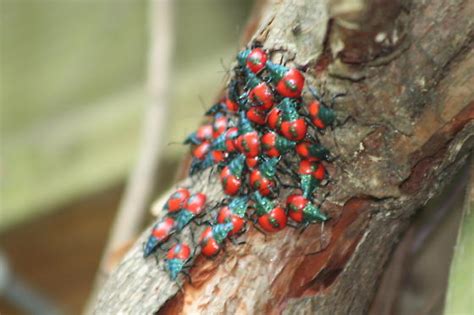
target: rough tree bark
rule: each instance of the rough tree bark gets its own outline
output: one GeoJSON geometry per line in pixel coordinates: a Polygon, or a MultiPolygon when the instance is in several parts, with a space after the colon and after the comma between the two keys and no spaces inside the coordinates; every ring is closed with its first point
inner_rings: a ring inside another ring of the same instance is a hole
{"type": "MultiPolygon", "coordinates": [[[[332,218],[326,225],[313,225],[302,233],[291,229],[265,237],[253,229],[249,231],[246,244],[238,246],[229,245],[214,261],[198,257],[191,271],[192,284],[185,282],[182,292],[155,263],[154,259],[142,259],[141,246],[147,230],[111,276],[101,291],[95,309],[95,313],[184,314],[278,314],[364,314],[369,309],[385,264],[414,213],[443,187],[463,164],[474,146],[474,96],[473,83],[474,57],[472,53],[474,2],[466,0],[399,1],[395,0],[282,0],[266,2],[252,38],[262,42],[266,48],[280,48],[284,50],[280,57],[292,64],[306,66],[307,83],[325,91],[327,101],[333,95],[345,93],[333,106],[337,113],[338,123],[334,130],[326,132],[320,141],[340,158],[328,167],[333,182],[324,189],[331,193],[322,207],[332,218]]],[[[212,180],[209,184],[193,183],[195,190],[202,189],[218,201],[222,196],[219,184],[212,180]]]]}

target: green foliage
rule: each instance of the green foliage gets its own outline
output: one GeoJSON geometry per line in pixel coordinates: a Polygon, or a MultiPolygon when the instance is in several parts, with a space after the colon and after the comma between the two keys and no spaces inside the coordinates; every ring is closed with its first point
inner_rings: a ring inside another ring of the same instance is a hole
{"type": "Polygon", "coordinates": [[[445,310],[446,315],[464,315],[472,314],[474,307],[474,274],[473,270],[474,262],[474,163],[474,159],[471,157],[471,181],[466,194],[466,198],[464,206],[464,212],[460,227],[457,243],[456,245],[449,278],[448,291],[445,310]]]}

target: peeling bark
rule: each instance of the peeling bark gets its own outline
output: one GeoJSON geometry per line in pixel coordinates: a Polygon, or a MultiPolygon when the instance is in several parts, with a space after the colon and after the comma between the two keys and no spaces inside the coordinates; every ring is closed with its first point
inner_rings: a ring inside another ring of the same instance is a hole
{"type": "MultiPolygon", "coordinates": [[[[376,290],[379,278],[392,251],[416,211],[441,190],[463,164],[474,146],[474,85],[473,26],[474,4],[470,1],[433,0],[429,1],[281,0],[265,4],[253,39],[262,42],[266,48],[283,50],[274,57],[306,69],[307,83],[326,93],[325,98],[330,103],[333,95],[345,93],[333,103],[339,119],[337,125],[321,137],[321,142],[340,158],[328,166],[332,181],[324,190],[331,192],[322,209],[332,217],[328,224],[311,226],[302,233],[289,229],[266,237],[251,228],[245,244],[240,246],[227,245],[226,250],[213,261],[198,257],[191,271],[192,284],[185,282],[182,292],[152,260],[142,259],[141,246],[147,230],[111,276],[103,288],[95,308],[95,313],[224,314],[363,314],[367,312],[376,290]]],[[[216,201],[223,197],[219,185],[214,178],[208,183],[187,181],[197,190],[203,190],[216,201]]]]}

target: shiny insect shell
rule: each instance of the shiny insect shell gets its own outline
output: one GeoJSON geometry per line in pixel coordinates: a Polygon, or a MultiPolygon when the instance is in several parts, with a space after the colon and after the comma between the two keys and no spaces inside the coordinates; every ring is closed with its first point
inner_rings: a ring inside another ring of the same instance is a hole
{"type": "Polygon", "coordinates": [[[255,202],[256,213],[257,217],[257,221],[259,225],[264,231],[271,232],[277,232],[285,228],[287,224],[287,215],[285,211],[281,206],[277,205],[272,201],[264,197],[257,191],[253,194],[253,198],[255,202]]]}
{"type": "Polygon", "coordinates": [[[185,188],[179,188],[174,192],[172,193],[166,202],[163,209],[168,212],[171,213],[179,211],[184,208],[186,207],[190,194],[189,190],[185,188]]]}
{"type": "Polygon", "coordinates": [[[241,67],[245,67],[254,73],[258,73],[264,69],[266,65],[268,57],[266,52],[261,48],[255,48],[251,50],[247,49],[242,51],[237,55],[238,62],[241,67]]]}
{"type": "Polygon", "coordinates": [[[192,153],[192,155],[195,159],[203,161],[206,157],[209,152],[210,152],[211,148],[211,143],[208,141],[204,141],[196,146],[193,150],[192,153]]]}
{"type": "Polygon", "coordinates": [[[298,172],[300,179],[300,187],[302,191],[305,198],[309,198],[316,189],[324,179],[326,175],[326,171],[324,166],[322,163],[305,160],[301,160],[299,166],[298,172]]]}
{"type": "Polygon", "coordinates": [[[225,115],[221,113],[217,113],[214,117],[214,120],[212,125],[213,127],[213,137],[214,139],[218,137],[224,132],[228,129],[229,120],[228,119],[225,115]]]}
{"type": "Polygon", "coordinates": [[[202,214],[206,206],[206,200],[207,198],[205,194],[201,193],[196,193],[198,194],[194,194],[190,197],[186,208],[177,213],[173,216],[175,220],[175,231],[180,231],[194,219],[202,214]]]}
{"type": "Polygon", "coordinates": [[[256,157],[247,157],[245,161],[246,161],[246,165],[249,170],[251,170],[255,168],[258,165],[260,158],[259,156],[254,156],[256,157]]]}
{"type": "Polygon", "coordinates": [[[239,125],[239,136],[236,138],[235,143],[236,149],[247,157],[257,157],[260,153],[260,136],[257,130],[255,130],[250,122],[246,117],[244,112],[241,112],[240,120],[239,125]]]}
{"type": "Polygon", "coordinates": [[[270,86],[265,82],[261,80],[254,74],[250,72],[246,72],[246,88],[250,90],[248,93],[248,100],[252,106],[264,112],[270,110],[274,105],[274,94],[270,86]]]}
{"type": "Polygon", "coordinates": [[[256,107],[252,107],[247,111],[246,115],[248,120],[258,125],[260,125],[262,126],[266,124],[266,119],[267,115],[265,111],[256,107]]]}
{"type": "Polygon", "coordinates": [[[286,203],[287,208],[289,217],[293,220],[298,223],[303,223],[308,224],[318,222],[323,222],[329,220],[328,216],[321,212],[319,208],[312,203],[300,193],[296,193],[288,196],[286,203]]]}
{"type": "Polygon", "coordinates": [[[234,142],[238,135],[238,128],[236,127],[231,127],[228,129],[213,141],[211,146],[211,150],[214,151],[222,151],[227,153],[231,153],[235,151],[236,151],[235,145],[234,142]]]}
{"type": "Polygon", "coordinates": [[[191,259],[191,249],[187,244],[183,243],[179,243],[170,248],[168,252],[165,260],[166,268],[172,281],[176,281],[178,274],[182,272],[185,267],[187,262],[191,259]]]}
{"type": "Polygon", "coordinates": [[[217,103],[212,106],[205,112],[205,116],[213,116],[220,112],[222,113],[233,112],[237,112],[239,108],[238,104],[233,101],[228,97],[225,97],[224,99],[217,103]]]}
{"type": "Polygon", "coordinates": [[[267,196],[273,192],[276,188],[276,183],[275,179],[276,173],[276,167],[279,161],[276,157],[263,162],[258,168],[252,170],[249,177],[249,183],[251,187],[259,192],[263,196],[267,196]]]}
{"type": "Polygon", "coordinates": [[[229,236],[238,235],[244,231],[246,221],[245,216],[247,211],[248,205],[248,197],[243,196],[234,198],[230,201],[228,205],[222,207],[219,211],[217,217],[217,222],[220,224],[231,222],[234,228],[229,232],[229,236]]]}
{"type": "Polygon", "coordinates": [[[333,110],[321,104],[321,102],[317,100],[314,100],[307,105],[307,110],[310,118],[315,126],[320,129],[324,129],[333,123],[335,119],[335,114],[333,110]]]}
{"type": "Polygon", "coordinates": [[[272,131],[265,133],[261,138],[261,144],[262,150],[267,156],[275,158],[283,155],[288,152],[290,152],[296,147],[296,142],[287,139],[283,137],[272,131]]]}
{"type": "Polygon", "coordinates": [[[270,72],[270,76],[272,80],[276,85],[276,90],[282,97],[296,98],[300,98],[304,85],[305,79],[302,73],[298,70],[294,68],[289,68],[282,65],[275,64],[268,60],[265,68],[270,72]]]}
{"type": "Polygon", "coordinates": [[[197,145],[205,141],[209,141],[212,140],[213,136],[213,128],[212,124],[207,124],[200,126],[196,131],[192,133],[185,139],[184,144],[193,144],[197,145]]]}
{"type": "Polygon", "coordinates": [[[220,178],[224,193],[231,196],[235,195],[239,192],[242,185],[242,176],[244,168],[245,159],[246,159],[244,155],[240,154],[231,161],[221,170],[220,174],[220,178]]]}
{"type": "Polygon", "coordinates": [[[289,98],[284,98],[281,102],[270,111],[267,116],[267,125],[271,130],[276,131],[290,141],[301,141],[306,135],[308,129],[305,119],[297,112],[301,105],[299,102],[289,98]]]}
{"type": "Polygon", "coordinates": [[[143,254],[145,258],[152,254],[159,246],[167,241],[173,232],[176,224],[174,219],[170,217],[165,217],[163,220],[155,224],[152,229],[151,233],[148,238],[144,245],[143,250],[143,254]]]}
{"type": "Polygon", "coordinates": [[[222,247],[223,243],[233,229],[233,222],[226,222],[228,223],[218,224],[211,226],[207,227],[202,234],[199,240],[199,243],[201,247],[201,254],[206,257],[212,257],[218,254],[218,253],[222,247]]]}
{"type": "Polygon", "coordinates": [[[293,100],[285,97],[279,105],[282,110],[281,115],[281,120],[279,124],[278,131],[282,135],[287,139],[291,141],[300,141],[304,139],[306,135],[308,127],[305,119],[298,113],[298,109],[301,105],[293,100]]]}
{"type": "Polygon", "coordinates": [[[320,144],[318,143],[313,143],[306,141],[297,144],[295,150],[296,148],[296,152],[302,159],[310,161],[314,161],[327,160],[330,158],[330,154],[328,150],[320,144]]]}

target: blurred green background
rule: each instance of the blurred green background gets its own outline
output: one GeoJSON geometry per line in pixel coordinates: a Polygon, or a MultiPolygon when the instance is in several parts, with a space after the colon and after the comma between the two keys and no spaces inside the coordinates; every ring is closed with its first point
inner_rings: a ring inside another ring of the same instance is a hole
{"type": "MultiPolygon", "coordinates": [[[[124,180],[135,160],[140,131],[147,96],[145,88],[148,44],[148,3],[142,0],[138,1],[44,1],[36,0],[16,1],[2,0],[0,13],[1,67],[0,99],[1,105],[1,188],[2,205],[0,231],[6,228],[71,200],[124,180]]],[[[198,124],[203,108],[199,96],[205,101],[206,105],[211,104],[219,89],[224,85],[225,69],[221,64],[221,58],[227,66],[236,51],[239,35],[251,5],[250,1],[182,0],[176,2],[174,66],[171,81],[171,120],[181,124],[170,124],[167,142],[179,141],[198,124]]],[[[166,147],[166,159],[176,158],[185,150],[179,144],[166,147]]]]}

